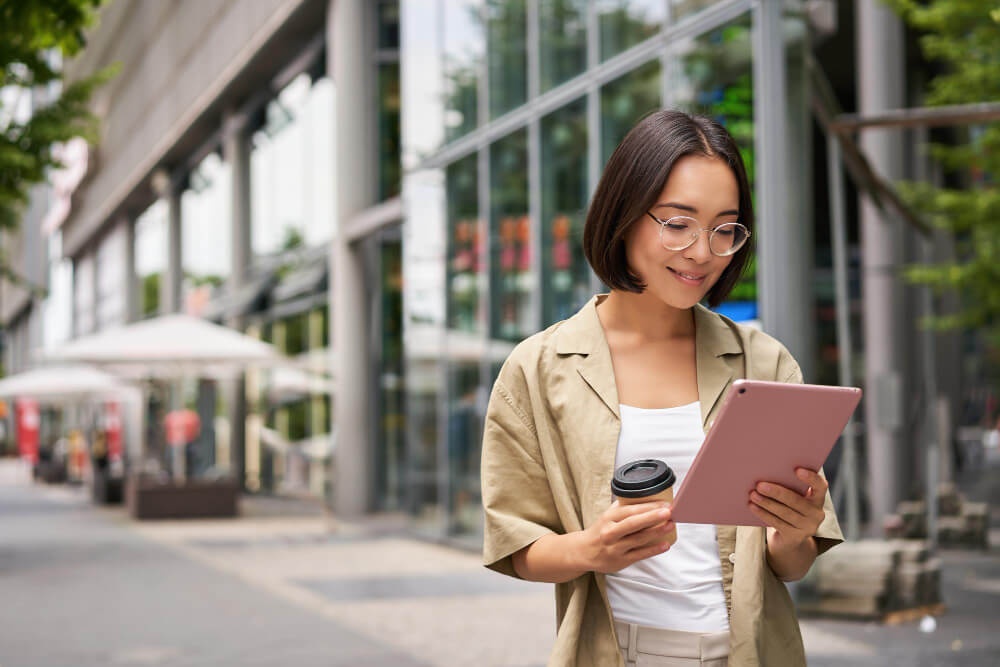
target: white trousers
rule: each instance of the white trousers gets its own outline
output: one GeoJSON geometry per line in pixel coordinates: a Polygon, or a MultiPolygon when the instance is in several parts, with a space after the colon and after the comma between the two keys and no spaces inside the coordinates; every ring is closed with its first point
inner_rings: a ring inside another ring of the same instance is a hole
{"type": "Polygon", "coordinates": [[[615,626],[620,648],[627,667],[690,667],[695,666],[728,667],[729,632],[704,634],[669,630],[647,627],[628,623],[616,622],[615,626]]]}

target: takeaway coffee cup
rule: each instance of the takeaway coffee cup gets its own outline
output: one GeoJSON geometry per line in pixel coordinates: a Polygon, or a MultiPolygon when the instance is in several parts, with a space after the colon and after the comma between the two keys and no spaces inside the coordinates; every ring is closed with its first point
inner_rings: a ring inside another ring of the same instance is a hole
{"type": "Polygon", "coordinates": [[[673,486],[675,482],[675,475],[671,468],[664,462],[656,459],[643,459],[630,462],[621,466],[615,471],[611,484],[612,492],[617,498],[621,505],[658,501],[670,503],[673,499],[673,486]]]}

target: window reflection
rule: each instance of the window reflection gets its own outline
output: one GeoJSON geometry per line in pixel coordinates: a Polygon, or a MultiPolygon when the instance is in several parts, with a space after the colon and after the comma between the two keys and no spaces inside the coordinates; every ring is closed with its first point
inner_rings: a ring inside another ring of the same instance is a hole
{"type": "Polygon", "coordinates": [[[161,277],[166,268],[167,228],[167,206],[165,201],[159,199],[137,218],[135,225],[135,270],[139,285],[137,297],[140,318],[155,316],[159,310],[161,277]]]}
{"type": "Polygon", "coordinates": [[[540,0],[538,10],[539,18],[540,88],[543,92],[562,83],[583,72],[586,68],[587,56],[587,0],[540,0]]]}
{"type": "Polygon", "coordinates": [[[480,478],[479,474],[482,430],[482,421],[478,407],[480,394],[485,390],[481,387],[479,360],[468,362],[454,362],[450,375],[449,389],[448,438],[449,487],[450,492],[449,533],[473,532],[479,530],[481,522],[480,478]]]}
{"type": "Polygon", "coordinates": [[[526,46],[527,20],[525,0],[487,0],[485,11],[487,32],[489,99],[490,117],[495,118],[527,101],[527,50],[526,46]]]}
{"type": "Polygon", "coordinates": [[[124,267],[126,238],[123,229],[119,226],[113,228],[97,247],[95,262],[96,302],[94,311],[95,321],[95,329],[99,331],[125,322],[127,316],[124,290],[120,289],[125,277],[124,267]]]}
{"type": "Polygon", "coordinates": [[[491,285],[493,297],[491,308],[491,333],[493,337],[516,342],[531,334],[533,326],[531,294],[534,288],[534,277],[532,271],[531,221],[528,212],[528,177],[527,132],[522,130],[500,140],[490,147],[490,192],[491,210],[490,223],[492,268],[491,285]]]}
{"type": "Polygon", "coordinates": [[[444,30],[444,91],[446,102],[445,119],[445,140],[452,140],[465,134],[476,127],[477,121],[479,71],[483,63],[484,41],[480,14],[481,0],[451,0],[442,3],[444,30]]]}
{"type": "Polygon", "coordinates": [[[671,95],[675,107],[712,117],[724,124],[739,144],[752,182],[754,133],[753,126],[752,53],[750,18],[746,16],[698,37],[683,41],[677,48],[677,66],[672,70],[671,95]]]}
{"type": "Polygon", "coordinates": [[[542,119],[541,124],[541,212],[543,224],[543,272],[542,283],[543,305],[543,326],[570,317],[590,296],[590,270],[582,251],[582,231],[588,195],[586,105],[585,100],[580,100],[542,119]]]}
{"type": "Polygon", "coordinates": [[[448,269],[447,274],[448,296],[448,327],[469,332],[484,331],[484,317],[480,307],[480,290],[483,280],[483,251],[482,226],[479,219],[478,194],[477,156],[473,154],[449,166],[446,170],[448,235],[448,269]]]}
{"type": "Polygon", "coordinates": [[[656,34],[661,29],[665,16],[665,6],[662,0],[596,0],[595,7],[598,21],[601,59],[605,60],[635,45],[656,34]]]}
{"type": "MultiPolygon", "coordinates": [[[[752,67],[751,22],[749,16],[745,16],[698,37],[686,40],[676,46],[676,60],[678,64],[674,67],[670,86],[673,103],[677,108],[711,117],[725,125],[738,144],[753,186],[755,170],[752,67]]],[[[755,301],[757,293],[755,264],[751,263],[741,280],[730,294],[729,301],[755,301]]]]}
{"type": "Polygon", "coordinates": [[[379,49],[398,49],[400,44],[400,15],[399,0],[379,0],[377,5],[378,25],[378,32],[377,43],[379,49]]]}
{"type": "Polygon", "coordinates": [[[400,70],[398,62],[380,64],[378,68],[379,106],[379,200],[399,195],[401,186],[401,148],[400,125],[400,70]]]}
{"type": "Polygon", "coordinates": [[[188,185],[181,197],[183,283],[182,288],[184,311],[198,315],[212,296],[212,291],[222,285],[230,274],[231,246],[230,212],[231,208],[231,192],[230,167],[213,151],[188,176],[188,185]]]}
{"type": "Polygon", "coordinates": [[[266,108],[266,120],[260,130],[254,133],[251,157],[252,227],[252,247],[255,256],[265,256],[303,245],[315,245],[328,240],[332,235],[335,205],[333,190],[329,185],[334,182],[333,147],[333,87],[330,79],[324,78],[313,83],[308,74],[302,74],[293,80],[266,108]]]}
{"type": "Polygon", "coordinates": [[[443,395],[443,377],[438,360],[418,359],[410,357],[406,369],[406,426],[407,436],[406,459],[406,503],[412,513],[425,528],[439,532],[443,529],[440,524],[443,499],[440,494],[439,477],[439,441],[445,436],[441,432],[439,396],[443,395]]]}
{"type": "Polygon", "coordinates": [[[640,118],[649,112],[661,107],[660,82],[660,65],[658,61],[653,61],[604,86],[601,92],[601,127],[602,163],[607,161],[614,149],[640,118]]]}

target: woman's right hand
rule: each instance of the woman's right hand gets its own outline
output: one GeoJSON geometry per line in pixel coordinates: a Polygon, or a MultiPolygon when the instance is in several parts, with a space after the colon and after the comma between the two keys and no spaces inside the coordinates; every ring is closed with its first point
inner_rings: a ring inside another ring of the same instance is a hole
{"type": "Polygon", "coordinates": [[[590,570],[607,574],[616,572],[640,560],[666,552],[677,539],[676,526],[672,519],[672,511],[669,505],[659,501],[621,505],[616,499],[594,524],[584,530],[586,559],[590,570]]]}

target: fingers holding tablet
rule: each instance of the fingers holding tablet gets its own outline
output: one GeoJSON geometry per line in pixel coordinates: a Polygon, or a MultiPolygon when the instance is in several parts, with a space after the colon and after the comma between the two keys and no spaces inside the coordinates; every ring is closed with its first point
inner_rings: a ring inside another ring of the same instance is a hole
{"type": "Polygon", "coordinates": [[[772,482],[759,482],[749,494],[750,510],[767,526],[775,529],[794,539],[800,539],[814,535],[824,518],[823,506],[827,488],[826,480],[814,471],[799,467],[796,471],[796,477],[808,485],[807,490],[803,493],[772,482]]]}

